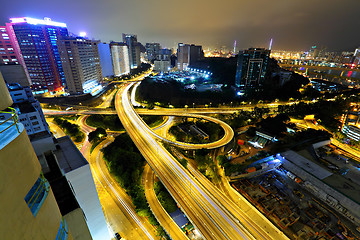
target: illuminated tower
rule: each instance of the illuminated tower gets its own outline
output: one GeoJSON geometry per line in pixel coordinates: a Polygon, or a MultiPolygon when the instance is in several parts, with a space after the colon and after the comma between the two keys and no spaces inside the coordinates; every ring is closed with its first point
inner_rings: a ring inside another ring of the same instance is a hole
{"type": "Polygon", "coordinates": [[[91,93],[101,87],[100,83],[102,80],[102,72],[100,63],[98,45],[99,41],[90,40],[80,37],[60,37],[57,42],[58,49],[61,59],[67,85],[67,90],[70,94],[74,94],[91,93]]]}
{"type": "Polygon", "coordinates": [[[140,48],[137,41],[137,35],[129,34],[124,34],[123,32],[123,41],[128,47],[128,51],[130,64],[130,68],[133,69],[137,68],[141,66],[140,53],[140,48]]]}
{"type": "Polygon", "coordinates": [[[118,42],[112,42],[110,43],[110,47],[112,62],[113,66],[114,76],[119,77],[117,76],[125,75],[130,73],[130,68],[129,51],[128,47],[126,43],[118,42]]]}
{"type": "Polygon", "coordinates": [[[48,18],[43,20],[26,17],[20,18],[10,18],[11,23],[8,23],[10,34],[9,34],[13,41],[17,43],[24,60],[24,66],[30,78],[33,90],[55,91],[62,90],[65,85],[66,87],[66,82],[57,45],[57,39],[61,36],[68,36],[68,31],[65,23],[55,22],[48,18]]]}
{"type": "Polygon", "coordinates": [[[270,54],[270,50],[267,50],[263,48],[250,48],[250,49],[239,52],[238,57],[236,76],[235,81],[235,85],[242,88],[251,87],[257,87],[262,85],[265,78],[268,62],[270,54]]]}

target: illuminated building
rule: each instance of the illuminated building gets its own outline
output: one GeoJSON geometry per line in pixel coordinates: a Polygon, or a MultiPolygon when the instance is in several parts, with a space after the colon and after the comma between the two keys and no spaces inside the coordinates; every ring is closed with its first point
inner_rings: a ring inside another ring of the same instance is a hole
{"type": "Polygon", "coordinates": [[[133,69],[137,68],[141,66],[140,53],[140,48],[137,41],[137,36],[132,34],[124,34],[124,33],[122,34],[123,38],[123,42],[126,43],[126,44],[128,48],[128,52],[130,64],[130,68],[133,69]]]}
{"type": "Polygon", "coordinates": [[[270,54],[270,50],[267,50],[263,48],[249,48],[248,50],[244,50],[239,52],[237,64],[237,68],[235,80],[235,85],[242,88],[247,87],[254,87],[261,86],[264,80],[267,68],[267,66],[270,54]]]}
{"type": "Polygon", "coordinates": [[[101,65],[102,73],[104,77],[108,77],[114,75],[113,70],[111,57],[110,46],[108,43],[99,43],[98,46],[99,56],[101,65]]]}
{"type": "Polygon", "coordinates": [[[128,46],[124,43],[115,42],[111,42],[110,45],[111,54],[112,62],[113,66],[114,76],[118,76],[125,75],[130,73],[130,66],[129,53],[128,46]]]}
{"type": "Polygon", "coordinates": [[[160,49],[161,48],[160,43],[146,43],[145,47],[146,49],[146,56],[148,61],[152,61],[156,60],[159,53],[160,49]]]}
{"type": "Polygon", "coordinates": [[[169,72],[169,71],[171,68],[171,64],[170,60],[165,60],[161,61],[159,60],[155,60],[154,63],[154,71],[163,72],[169,72]]]}
{"type": "Polygon", "coordinates": [[[100,83],[102,80],[102,74],[99,56],[98,45],[99,41],[95,41],[86,39],[79,37],[62,37],[58,39],[58,47],[64,72],[67,85],[67,91],[71,94],[75,94],[92,93],[100,87],[101,87],[100,83]]]}
{"type": "Polygon", "coordinates": [[[7,26],[0,26],[0,64],[19,64],[21,60],[21,55],[18,49],[15,42],[13,42],[13,38],[10,37],[9,25],[7,26]]]}
{"type": "Polygon", "coordinates": [[[57,40],[59,36],[68,36],[68,31],[65,23],[55,22],[48,18],[43,20],[26,17],[20,18],[10,18],[11,23],[7,24],[10,30],[14,35],[10,34],[14,41],[17,41],[20,50],[24,60],[24,66],[32,84],[32,88],[36,90],[47,89],[50,91],[57,91],[62,90],[66,82],[57,46],[57,40]]]}
{"type": "Polygon", "coordinates": [[[177,56],[177,67],[179,71],[183,71],[184,70],[190,65],[200,60],[204,57],[204,52],[203,54],[202,46],[191,44],[192,45],[188,44],[179,43],[178,45],[177,56]]]}

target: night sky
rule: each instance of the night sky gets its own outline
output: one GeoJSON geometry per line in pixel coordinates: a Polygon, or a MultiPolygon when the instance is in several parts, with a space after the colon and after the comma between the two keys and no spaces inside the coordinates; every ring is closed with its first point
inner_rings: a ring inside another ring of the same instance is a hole
{"type": "Polygon", "coordinates": [[[250,47],[267,47],[271,37],[273,40],[273,49],[296,50],[308,50],[311,45],[326,45],[328,49],[337,51],[350,50],[360,46],[360,0],[199,0],[184,0],[180,1],[166,0],[46,0],[13,0],[1,5],[0,12],[0,25],[4,24],[11,17],[21,17],[25,16],[38,18],[49,17],[53,20],[67,23],[69,31],[77,34],[81,31],[87,32],[89,37],[106,41],[112,40],[121,42],[121,32],[138,34],[138,41],[144,44],[148,42],[159,42],[165,47],[174,47],[179,42],[201,44],[205,48],[226,46],[230,49],[236,39],[238,44],[238,49],[250,47]]]}

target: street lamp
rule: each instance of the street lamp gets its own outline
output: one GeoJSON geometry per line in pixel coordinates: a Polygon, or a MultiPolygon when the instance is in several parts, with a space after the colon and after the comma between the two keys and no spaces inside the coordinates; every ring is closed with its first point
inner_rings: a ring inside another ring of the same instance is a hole
{"type": "Polygon", "coordinates": [[[195,104],[196,103],[193,103],[193,109],[195,104]]]}

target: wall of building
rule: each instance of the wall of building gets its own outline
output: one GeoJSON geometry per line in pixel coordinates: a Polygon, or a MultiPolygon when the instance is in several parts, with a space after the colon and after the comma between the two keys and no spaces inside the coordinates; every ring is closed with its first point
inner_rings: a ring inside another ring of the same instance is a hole
{"type": "Polygon", "coordinates": [[[99,43],[98,46],[99,56],[102,70],[102,74],[104,77],[108,77],[114,75],[113,71],[112,62],[111,58],[110,45],[106,43],[99,43]]]}
{"type": "Polygon", "coordinates": [[[105,219],[99,199],[89,164],[80,167],[65,174],[66,177],[74,190],[76,198],[80,206],[83,210],[85,215],[90,232],[94,240],[109,240],[109,233],[105,219]]]}
{"type": "Polygon", "coordinates": [[[64,218],[68,224],[70,230],[73,238],[76,240],[87,240],[92,239],[91,235],[87,226],[82,209],[81,208],[77,208],[64,216],[64,218]]]}
{"type": "Polygon", "coordinates": [[[13,102],[10,95],[8,90],[1,73],[0,74],[0,100],[1,98],[0,105],[0,110],[4,110],[5,109],[13,104],[13,102]]]}

